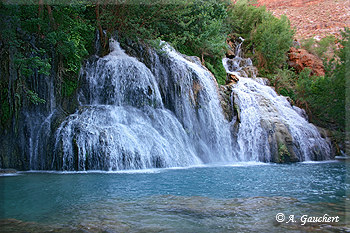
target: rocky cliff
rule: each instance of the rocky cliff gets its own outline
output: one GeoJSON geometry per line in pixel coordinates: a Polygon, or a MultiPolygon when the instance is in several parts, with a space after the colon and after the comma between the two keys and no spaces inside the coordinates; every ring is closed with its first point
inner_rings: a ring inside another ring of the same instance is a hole
{"type": "Polygon", "coordinates": [[[287,15],[291,22],[291,25],[296,28],[296,39],[303,39],[312,37],[321,38],[330,34],[339,35],[339,31],[345,27],[350,27],[350,2],[347,0],[333,1],[335,0],[258,0],[258,5],[264,5],[278,17],[281,15],[287,15]]]}

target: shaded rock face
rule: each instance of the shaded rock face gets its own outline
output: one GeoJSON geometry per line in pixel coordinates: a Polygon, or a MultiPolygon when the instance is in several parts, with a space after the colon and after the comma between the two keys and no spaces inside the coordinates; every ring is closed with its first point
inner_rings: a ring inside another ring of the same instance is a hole
{"type": "Polygon", "coordinates": [[[297,162],[301,160],[297,155],[293,147],[295,146],[292,135],[289,131],[288,126],[283,123],[277,119],[271,119],[267,118],[262,120],[261,124],[264,129],[268,131],[268,143],[270,148],[271,156],[271,162],[280,163],[297,162]]]}
{"type": "Polygon", "coordinates": [[[226,85],[221,85],[219,89],[220,101],[221,107],[222,107],[225,118],[228,122],[230,122],[235,118],[240,119],[236,117],[238,115],[236,106],[234,106],[234,101],[231,99],[233,98],[232,93],[233,83],[226,85]]]}
{"type": "MultiPolygon", "coordinates": [[[[45,167],[51,162],[47,158],[48,148],[54,144],[54,133],[62,120],[70,113],[74,112],[78,104],[76,98],[76,92],[68,97],[62,97],[61,92],[62,83],[55,77],[58,63],[54,56],[50,58],[53,60],[50,72],[50,76],[45,76],[36,72],[30,77],[26,79],[26,87],[38,94],[40,98],[47,101],[41,104],[34,105],[27,99],[22,97],[20,109],[14,115],[8,125],[0,130],[0,168],[14,168],[20,170],[34,169],[32,158],[36,158],[37,162],[35,168],[45,167]]],[[[8,63],[0,68],[0,73],[4,75],[2,78],[7,79],[13,84],[18,79],[17,72],[14,67],[14,62],[15,52],[9,54],[8,63]]]]}
{"type": "Polygon", "coordinates": [[[303,49],[297,49],[293,47],[289,50],[288,57],[288,65],[293,68],[299,73],[306,68],[309,68],[311,71],[311,75],[322,76],[324,76],[325,72],[325,71],[322,60],[316,56],[308,52],[307,50],[303,49]]]}

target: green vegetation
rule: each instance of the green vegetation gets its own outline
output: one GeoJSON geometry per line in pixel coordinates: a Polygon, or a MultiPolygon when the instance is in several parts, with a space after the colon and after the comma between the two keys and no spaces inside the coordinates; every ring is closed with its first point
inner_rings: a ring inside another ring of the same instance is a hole
{"type": "MultiPolygon", "coordinates": [[[[305,97],[312,107],[311,111],[318,121],[322,121],[334,125],[334,127],[342,131],[345,131],[345,126],[346,110],[345,106],[346,88],[346,77],[349,77],[350,57],[350,30],[347,28],[342,34],[342,39],[340,42],[342,48],[336,52],[337,59],[333,59],[330,63],[336,68],[328,71],[325,76],[314,80],[311,87],[311,91],[306,89],[306,95],[305,97]]],[[[305,84],[304,86],[300,86],[300,88],[307,88],[305,84]]]]}
{"type": "MultiPolygon", "coordinates": [[[[163,40],[169,42],[179,51],[187,55],[200,57],[203,64],[207,64],[209,69],[213,72],[221,84],[223,84],[227,76],[221,63],[221,59],[226,49],[225,41],[227,32],[225,25],[225,21],[227,17],[227,12],[228,2],[220,0],[169,0],[167,1],[159,0],[153,1],[143,1],[136,4],[130,4],[130,1],[120,1],[118,5],[99,5],[97,9],[98,15],[97,21],[101,31],[106,28],[108,37],[118,30],[120,37],[126,37],[135,40],[140,40],[149,43],[153,40],[163,40]]],[[[106,38],[103,44],[106,47],[106,38]]]]}
{"type": "MultiPolygon", "coordinates": [[[[350,53],[350,30],[346,28],[342,35],[342,39],[340,42],[341,49],[337,50],[333,58],[328,61],[324,56],[324,59],[327,67],[325,76],[321,77],[314,76],[310,76],[310,70],[304,69],[300,74],[296,74],[293,70],[289,70],[288,68],[278,69],[276,73],[268,75],[268,77],[278,93],[290,97],[294,104],[305,109],[311,118],[311,121],[323,127],[329,128],[334,130],[345,131],[346,109],[345,103],[346,91],[346,77],[349,77],[348,68],[350,65],[349,57],[350,53]]],[[[324,46],[318,47],[319,51],[324,51],[332,44],[327,42],[328,43],[319,43],[324,46]]],[[[329,41],[329,36],[324,41],[329,41]]]]}
{"type": "Polygon", "coordinates": [[[244,0],[240,0],[234,5],[233,5],[229,12],[228,23],[233,35],[238,37],[240,36],[246,39],[244,42],[245,51],[248,56],[252,57],[262,74],[270,73],[274,73],[277,69],[282,67],[286,60],[286,53],[292,45],[294,32],[290,25],[288,18],[283,16],[279,19],[273,16],[271,12],[266,11],[265,7],[257,7],[250,4],[250,1],[244,0]]]}
{"type": "Polygon", "coordinates": [[[218,56],[217,58],[210,58],[205,62],[205,66],[212,72],[216,79],[218,83],[218,84],[223,85],[226,83],[226,71],[224,67],[223,66],[221,59],[220,60],[218,56]]]}
{"type": "Polygon", "coordinates": [[[72,95],[77,88],[78,86],[78,81],[77,79],[73,79],[65,78],[62,84],[62,88],[61,92],[64,97],[68,97],[72,95]]]}
{"type": "Polygon", "coordinates": [[[301,43],[302,47],[310,52],[324,60],[329,60],[333,58],[335,50],[336,50],[336,40],[335,36],[331,35],[330,35],[326,37],[325,37],[318,41],[313,38],[310,38],[302,40],[301,43]]]}
{"type": "Polygon", "coordinates": [[[8,95],[7,94],[7,90],[5,86],[5,88],[1,85],[0,99],[2,100],[1,103],[1,110],[0,108],[1,114],[1,125],[6,125],[10,119],[11,115],[11,110],[9,104],[9,103],[6,99],[8,95]]]}
{"type": "MultiPolygon", "coordinates": [[[[56,74],[55,81],[60,86],[62,85],[67,88],[58,89],[58,92],[65,96],[69,95],[73,91],[66,87],[71,87],[71,83],[67,83],[67,77],[74,77],[75,81],[71,81],[77,84],[77,78],[83,58],[87,56],[92,47],[94,35],[94,27],[88,16],[90,10],[88,6],[80,5],[49,5],[36,1],[29,5],[13,5],[0,3],[0,13],[1,17],[0,40],[2,44],[1,53],[1,57],[5,58],[2,62],[1,72],[3,76],[1,82],[1,127],[8,127],[9,119],[12,119],[13,114],[17,115],[18,112],[22,106],[28,103],[37,104],[44,103],[47,101],[41,97],[44,94],[37,91],[34,85],[38,80],[48,78],[52,73],[56,74]]],[[[72,86],[77,88],[76,84],[72,86]]]]}
{"type": "Polygon", "coordinates": [[[279,161],[277,162],[281,163],[290,162],[290,154],[285,144],[283,143],[279,143],[278,146],[278,157],[279,161]]]}
{"type": "Polygon", "coordinates": [[[108,53],[108,39],[117,34],[120,41],[127,39],[155,45],[161,40],[167,41],[184,54],[200,57],[202,62],[215,76],[219,84],[225,84],[226,75],[221,59],[228,48],[225,42],[227,35],[244,38],[243,48],[246,55],[252,58],[261,75],[268,77],[278,93],[289,97],[293,103],[306,109],[314,122],[322,126],[332,127],[344,131],[345,123],[345,79],[349,65],[349,30],[344,32],[340,50],[336,50],[336,39],[330,36],[318,41],[311,39],[302,42],[302,46],[324,60],[327,71],[325,77],[311,77],[308,69],[298,74],[288,68],[286,62],[286,54],[292,44],[294,31],[286,17],[276,18],[263,7],[257,7],[247,0],[239,0],[234,3],[228,0],[163,0],[145,1],[133,0],[99,1],[87,4],[78,0],[66,2],[62,4],[47,4],[42,0],[36,1],[32,0],[32,5],[8,5],[0,3],[1,26],[0,30],[1,60],[0,102],[1,126],[6,127],[23,105],[45,103],[44,96],[34,85],[38,80],[54,76],[56,91],[63,99],[73,94],[79,86],[78,75],[83,59],[93,52],[93,47],[95,32],[99,32],[102,51],[102,55],[108,53]]]}

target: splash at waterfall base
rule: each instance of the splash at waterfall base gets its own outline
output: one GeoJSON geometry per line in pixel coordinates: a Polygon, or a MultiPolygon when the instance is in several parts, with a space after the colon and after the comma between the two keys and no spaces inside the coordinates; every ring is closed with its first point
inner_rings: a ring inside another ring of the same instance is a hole
{"type": "MultiPolygon", "coordinates": [[[[47,112],[26,111],[20,146],[14,145],[17,155],[16,160],[10,157],[13,152],[3,156],[0,164],[2,168],[10,167],[22,170],[117,170],[191,166],[205,164],[226,164],[242,161],[256,161],[281,163],[314,160],[326,160],[331,158],[331,150],[329,141],[321,136],[315,127],[307,121],[304,111],[289,104],[285,98],[277,95],[261,78],[247,78],[255,74],[251,61],[241,58],[238,51],[236,57],[224,59],[227,72],[236,77],[239,81],[219,88],[214,76],[200,63],[199,59],[182,55],[165,43],[160,51],[128,41],[122,50],[118,42],[111,40],[111,53],[103,57],[93,56],[86,63],[81,71],[80,80],[80,88],[72,98],[68,112],[62,111],[62,107],[57,103],[47,112]]],[[[56,102],[54,94],[47,97],[52,104],[56,102]]]]}

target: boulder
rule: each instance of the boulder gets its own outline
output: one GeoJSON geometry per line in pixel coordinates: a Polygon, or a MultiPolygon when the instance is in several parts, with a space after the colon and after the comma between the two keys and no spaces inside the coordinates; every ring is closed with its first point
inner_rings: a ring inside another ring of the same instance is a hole
{"type": "Polygon", "coordinates": [[[232,85],[221,85],[219,89],[220,104],[221,104],[223,111],[225,117],[227,121],[231,122],[234,116],[234,111],[233,107],[231,103],[232,87],[232,85]]]}
{"type": "Polygon", "coordinates": [[[226,84],[233,84],[238,82],[239,81],[239,77],[235,76],[237,75],[231,74],[227,74],[227,77],[226,84]]]}
{"type": "Polygon", "coordinates": [[[237,57],[236,56],[237,54],[235,53],[236,43],[236,37],[235,37],[231,35],[230,34],[226,40],[226,44],[228,45],[228,48],[226,52],[226,57],[231,58],[237,57]]]}
{"type": "Polygon", "coordinates": [[[306,68],[310,68],[311,70],[311,75],[322,76],[325,74],[325,71],[322,60],[316,56],[304,49],[297,49],[293,47],[289,50],[288,57],[288,65],[296,70],[297,73],[299,73],[306,68]]]}
{"type": "Polygon", "coordinates": [[[287,126],[278,120],[278,118],[267,118],[261,121],[261,125],[268,133],[268,139],[271,155],[270,161],[276,163],[285,163],[296,162],[301,161],[296,154],[294,149],[296,145],[289,131],[287,126]]]}

